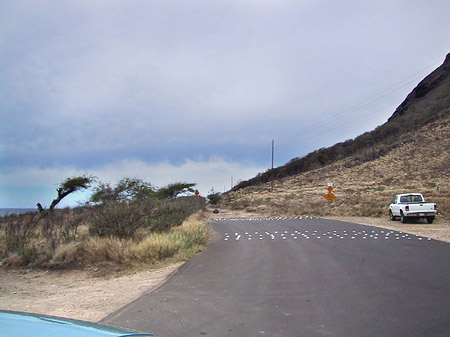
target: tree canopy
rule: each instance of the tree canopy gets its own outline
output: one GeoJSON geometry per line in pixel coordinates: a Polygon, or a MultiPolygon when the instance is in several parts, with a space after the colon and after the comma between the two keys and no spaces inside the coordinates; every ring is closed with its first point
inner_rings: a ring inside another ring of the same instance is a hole
{"type": "Polygon", "coordinates": [[[156,192],[158,197],[161,199],[175,199],[178,195],[188,193],[193,193],[195,192],[193,188],[196,184],[197,183],[192,183],[176,182],[178,183],[173,183],[168,185],[164,187],[159,188],[156,192]]]}
{"type": "Polygon", "coordinates": [[[109,183],[100,183],[94,188],[94,192],[89,200],[94,203],[101,203],[116,202],[147,199],[170,200],[174,199],[181,195],[188,193],[194,193],[193,187],[197,184],[193,183],[178,182],[170,184],[166,186],[156,189],[151,184],[140,179],[132,178],[123,178],[114,187],[109,183]]]}
{"type": "Polygon", "coordinates": [[[100,183],[94,188],[94,192],[91,198],[91,202],[97,203],[101,201],[101,203],[118,201],[131,200],[144,199],[154,197],[155,193],[154,187],[149,183],[137,178],[122,178],[114,187],[107,183],[100,183]]]}

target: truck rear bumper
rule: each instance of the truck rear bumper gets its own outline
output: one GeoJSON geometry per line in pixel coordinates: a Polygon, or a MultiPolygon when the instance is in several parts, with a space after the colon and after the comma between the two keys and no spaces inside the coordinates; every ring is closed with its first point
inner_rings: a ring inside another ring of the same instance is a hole
{"type": "Polygon", "coordinates": [[[411,212],[409,213],[405,213],[405,216],[410,217],[415,217],[419,218],[424,217],[436,216],[436,212],[411,212]]]}

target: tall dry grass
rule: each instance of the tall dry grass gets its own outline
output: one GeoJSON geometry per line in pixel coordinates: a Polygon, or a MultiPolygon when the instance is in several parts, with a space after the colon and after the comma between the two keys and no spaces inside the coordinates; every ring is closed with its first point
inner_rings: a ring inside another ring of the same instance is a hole
{"type": "Polygon", "coordinates": [[[181,226],[173,228],[170,231],[161,233],[150,233],[143,240],[129,239],[123,239],[111,237],[90,237],[86,240],[81,242],[74,242],[59,246],[52,258],[45,266],[52,267],[64,268],[85,265],[95,265],[103,263],[112,263],[123,267],[147,264],[155,264],[163,262],[167,260],[176,261],[183,261],[188,259],[203,249],[208,240],[209,232],[202,212],[198,212],[187,219],[181,226]]]}
{"type": "Polygon", "coordinates": [[[191,220],[184,225],[173,229],[166,233],[154,233],[149,235],[142,241],[137,244],[130,246],[127,252],[127,258],[131,261],[138,261],[147,263],[153,261],[160,261],[169,258],[176,260],[185,260],[189,258],[194,254],[202,249],[203,245],[207,242],[209,235],[207,227],[204,222],[191,220]]]}

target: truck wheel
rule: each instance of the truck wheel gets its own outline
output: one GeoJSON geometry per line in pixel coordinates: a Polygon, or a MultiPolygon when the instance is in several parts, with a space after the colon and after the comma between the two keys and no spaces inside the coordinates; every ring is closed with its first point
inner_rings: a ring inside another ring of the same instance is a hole
{"type": "Polygon", "coordinates": [[[400,216],[401,223],[407,223],[407,218],[408,217],[404,216],[403,212],[401,212],[401,218],[400,216]]]}
{"type": "Polygon", "coordinates": [[[392,210],[389,211],[390,215],[390,219],[391,221],[395,221],[396,219],[397,218],[393,215],[392,210]]]}
{"type": "Polygon", "coordinates": [[[434,217],[427,217],[427,222],[428,224],[432,224],[434,220],[434,217]]]}

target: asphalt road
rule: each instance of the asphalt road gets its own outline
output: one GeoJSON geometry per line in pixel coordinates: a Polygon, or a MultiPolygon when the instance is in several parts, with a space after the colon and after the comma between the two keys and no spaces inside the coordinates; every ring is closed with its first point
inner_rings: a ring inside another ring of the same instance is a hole
{"type": "Polygon", "coordinates": [[[358,336],[383,336],[390,337],[409,336],[450,336],[450,245],[426,238],[394,231],[348,223],[314,218],[279,218],[275,219],[216,219],[210,223],[219,236],[217,240],[209,245],[206,251],[184,265],[163,286],[131,303],[102,321],[106,323],[154,333],[164,337],[187,336],[358,336]]]}

